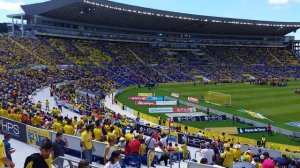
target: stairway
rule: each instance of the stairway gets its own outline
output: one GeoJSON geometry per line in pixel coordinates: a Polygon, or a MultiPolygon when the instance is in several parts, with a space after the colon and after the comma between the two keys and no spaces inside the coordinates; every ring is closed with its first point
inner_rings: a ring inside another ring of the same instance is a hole
{"type": "Polygon", "coordinates": [[[49,63],[47,61],[39,57],[35,54],[29,50],[24,46],[16,41],[9,37],[5,37],[8,39],[13,43],[17,45],[21,48],[25,50],[27,52],[31,54],[36,60],[40,61],[43,65],[47,65],[49,63]]]}
{"type": "Polygon", "coordinates": [[[279,64],[284,65],[272,52],[271,54],[271,50],[270,52],[268,48],[267,50],[268,52],[279,64]]]}
{"type": "Polygon", "coordinates": [[[160,75],[165,77],[171,81],[176,82],[175,80],[165,74],[162,73],[156,69],[146,64],[138,55],[128,48],[127,48],[129,52],[131,52],[136,59],[144,65],[149,68],[156,72],[160,75]]]}

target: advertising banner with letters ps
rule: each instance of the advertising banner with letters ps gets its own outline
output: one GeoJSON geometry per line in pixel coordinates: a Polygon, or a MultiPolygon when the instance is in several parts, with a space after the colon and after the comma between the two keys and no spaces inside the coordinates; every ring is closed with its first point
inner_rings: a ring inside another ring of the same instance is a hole
{"type": "Polygon", "coordinates": [[[2,117],[0,117],[0,121],[1,129],[2,134],[6,135],[7,134],[11,134],[13,139],[15,139],[21,141],[25,143],[27,142],[26,135],[26,125],[21,123],[16,122],[2,117]]]}
{"type": "Polygon", "coordinates": [[[128,100],[147,100],[147,97],[145,96],[132,96],[128,97],[128,100]]]}
{"type": "Polygon", "coordinates": [[[143,125],[137,125],[137,132],[140,131],[142,131],[145,135],[150,136],[155,132],[161,133],[161,129],[159,128],[151,127],[143,125]]]}
{"type": "Polygon", "coordinates": [[[187,145],[193,147],[199,148],[200,146],[201,141],[202,143],[207,142],[212,142],[212,140],[211,139],[196,137],[198,136],[187,136],[181,133],[179,133],[178,136],[178,143],[181,144],[185,143],[185,141],[187,141],[187,145]]]}
{"type": "Polygon", "coordinates": [[[176,122],[184,122],[189,121],[193,122],[198,121],[222,121],[226,120],[226,115],[221,115],[219,116],[185,116],[177,117],[173,117],[173,121],[176,122]]]}
{"type": "Polygon", "coordinates": [[[196,103],[199,103],[199,99],[194,97],[188,97],[188,101],[196,103]]]}
{"type": "Polygon", "coordinates": [[[179,98],[179,93],[172,93],[171,96],[177,98],[179,98]]]}
{"type": "Polygon", "coordinates": [[[218,115],[214,116],[200,116],[200,120],[203,121],[225,121],[227,119],[226,116],[227,115],[218,115]]]}

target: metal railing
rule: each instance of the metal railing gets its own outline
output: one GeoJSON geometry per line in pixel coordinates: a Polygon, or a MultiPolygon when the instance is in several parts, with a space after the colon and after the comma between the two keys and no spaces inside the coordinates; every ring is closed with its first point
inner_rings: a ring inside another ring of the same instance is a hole
{"type": "Polygon", "coordinates": [[[191,160],[191,156],[190,151],[187,151],[187,153],[183,152],[177,152],[173,151],[169,152],[158,152],[153,150],[149,150],[147,154],[147,167],[150,168],[152,163],[150,163],[150,161],[154,162],[155,161],[154,157],[155,159],[155,154],[167,154],[168,156],[168,162],[170,166],[170,168],[174,165],[174,160],[173,156],[176,156],[176,161],[178,161],[178,168],[180,168],[180,161],[184,159],[180,157],[182,156],[181,155],[187,154],[188,156],[186,160],[190,161],[191,160]],[[153,159],[149,159],[150,156],[148,156],[152,153],[154,153],[153,159]]]}
{"type": "MultiPolygon", "coordinates": [[[[53,167],[58,168],[78,168],[78,163],[79,165],[80,160],[72,159],[73,158],[63,157],[61,156],[53,160],[52,165],[53,163],[53,167]]],[[[99,166],[91,165],[90,163],[89,168],[99,168],[99,166]]]]}

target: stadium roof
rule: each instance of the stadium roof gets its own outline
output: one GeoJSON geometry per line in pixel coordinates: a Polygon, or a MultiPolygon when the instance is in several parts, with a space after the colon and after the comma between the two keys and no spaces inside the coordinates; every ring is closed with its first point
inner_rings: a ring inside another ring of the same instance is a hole
{"type": "Polygon", "coordinates": [[[300,28],[300,22],[281,22],[265,21],[249,20],[229,18],[216,17],[188,14],[173,12],[152,9],[140,7],[118,3],[105,0],[52,0],[46,2],[21,6],[27,15],[38,15],[61,20],[78,22],[98,25],[115,27],[156,31],[165,32],[188,33],[207,34],[238,35],[261,36],[283,36],[300,28]]]}

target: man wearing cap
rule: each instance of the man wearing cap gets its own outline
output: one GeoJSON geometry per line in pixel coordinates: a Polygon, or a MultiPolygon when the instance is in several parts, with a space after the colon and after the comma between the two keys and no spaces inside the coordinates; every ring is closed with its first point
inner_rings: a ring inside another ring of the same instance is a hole
{"type": "Polygon", "coordinates": [[[211,150],[211,146],[210,142],[206,142],[205,145],[205,149],[201,149],[200,152],[200,157],[202,158],[206,158],[208,162],[208,164],[213,164],[213,158],[215,154],[213,150],[212,148],[211,150]]]}
{"type": "Polygon", "coordinates": [[[230,146],[229,146],[226,144],[224,144],[225,151],[223,152],[225,153],[222,153],[221,157],[224,159],[223,166],[229,168],[227,167],[231,167],[233,164],[234,156],[232,152],[230,150],[230,146]]]}
{"type": "Polygon", "coordinates": [[[241,145],[240,144],[236,144],[235,143],[233,152],[234,156],[234,159],[236,162],[241,161],[241,157],[243,153],[244,152],[240,149],[241,147],[241,145]]]}

